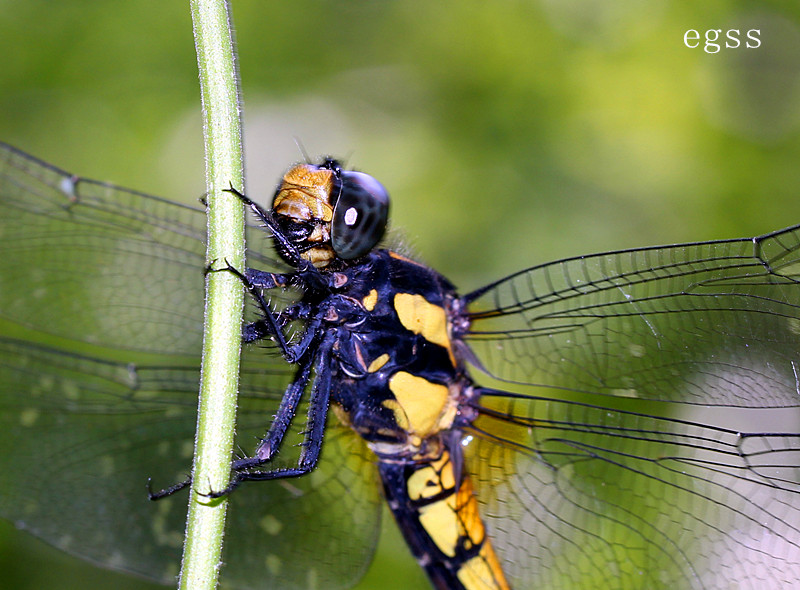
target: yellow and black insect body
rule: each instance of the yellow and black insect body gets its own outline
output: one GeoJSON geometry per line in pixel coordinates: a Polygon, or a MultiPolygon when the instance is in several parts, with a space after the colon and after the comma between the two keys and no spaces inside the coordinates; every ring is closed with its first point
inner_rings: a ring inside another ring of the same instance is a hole
{"type": "Polygon", "coordinates": [[[234,461],[234,488],[242,481],[298,476],[314,469],[322,446],[326,411],[330,402],[337,416],[364,439],[375,454],[387,501],[412,551],[437,588],[473,590],[509,588],[483,524],[469,478],[463,470],[462,430],[477,417],[470,404],[480,394],[467,374],[461,339],[469,324],[461,312],[463,304],[450,282],[436,272],[393,251],[374,248],[386,225],[389,202],[387,192],[377,181],[362,173],[343,171],[335,160],[327,160],[318,167],[303,163],[285,174],[268,213],[242,195],[238,195],[272,231],[278,252],[298,273],[283,276],[251,269],[241,276],[266,317],[244,328],[246,341],[273,337],[298,367],[296,380],[288,387],[281,411],[254,457],[234,461]],[[306,444],[296,467],[258,471],[278,448],[314,368],[306,444]],[[304,296],[281,314],[308,320],[299,344],[289,344],[278,327],[284,323],[263,299],[261,291],[291,284],[300,287],[304,296]]]}

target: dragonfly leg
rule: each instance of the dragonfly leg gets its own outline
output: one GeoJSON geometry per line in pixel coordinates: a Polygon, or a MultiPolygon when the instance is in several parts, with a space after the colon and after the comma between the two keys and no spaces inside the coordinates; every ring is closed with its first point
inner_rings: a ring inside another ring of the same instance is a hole
{"type": "MultiPolygon", "coordinates": [[[[245,343],[249,343],[268,338],[273,335],[269,324],[266,319],[262,319],[246,324],[243,328],[243,333],[242,338],[245,343]]],[[[279,313],[277,318],[280,324],[285,326],[289,322],[300,319],[305,320],[309,318],[310,306],[301,302],[297,302],[288,306],[279,313]]]]}
{"type": "Polygon", "coordinates": [[[301,476],[313,471],[317,464],[320,454],[330,399],[332,377],[329,365],[332,338],[326,338],[321,345],[315,363],[304,363],[298,371],[295,381],[288,387],[274,420],[267,435],[259,445],[254,456],[237,460],[232,463],[233,476],[229,485],[225,490],[208,493],[208,497],[215,498],[227,495],[245,481],[261,481],[301,476]],[[315,369],[316,377],[311,394],[301,452],[296,466],[264,470],[253,469],[269,462],[277,451],[294,416],[302,394],[309,380],[312,364],[316,365],[315,369]]]}
{"type": "MultiPolygon", "coordinates": [[[[216,498],[229,494],[243,481],[250,479],[272,479],[268,477],[248,477],[247,470],[269,463],[277,452],[294,417],[303,394],[309,382],[313,364],[313,358],[309,358],[299,365],[294,379],[287,387],[269,430],[258,446],[253,456],[239,459],[233,461],[231,467],[233,474],[230,484],[223,490],[211,492],[203,495],[210,498],[216,498]]],[[[191,485],[192,481],[191,475],[185,480],[153,493],[148,480],[148,498],[154,501],[170,496],[191,485]]],[[[309,411],[308,424],[315,423],[312,415],[315,405],[312,398],[309,411]]],[[[288,475],[277,475],[274,477],[289,477],[295,474],[288,475]]],[[[328,377],[328,391],[331,385],[328,377]]],[[[314,392],[319,388],[315,385],[314,392]]],[[[282,470],[275,470],[276,474],[282,470]]],[[[326,422],[323,416],[322,423],[326,422]]]]}
{"type": "Polygon", "coordinates": [[[243,273],[228,263],[225,267],[213,270],[210,272],[221,272],[226,271],[236,275],[256,302],[264,316],[261,320],[247,325],[243,330],[243,338],[245,342],[251,342],[268,337],[273,338],[287,361],[292,364],[297,362],[308,347],[314,335],[314,330],[307,329],[299,343],[293,345],[288,342],[282,328],[282,323],[277,315],[272,309],[262,293],[263,289],[270,289],[287,285],[290,279],[290,275],[264,272],[250,269],[243,273]]]}
{"type": "Polygon", "coordinates": [[[191,485],[191,476],[186,479],[154,493],[152,489],[150,477],[148,478],[147,485],[147,491],[149,500],[156,501],[174,494],[191,485]]]}

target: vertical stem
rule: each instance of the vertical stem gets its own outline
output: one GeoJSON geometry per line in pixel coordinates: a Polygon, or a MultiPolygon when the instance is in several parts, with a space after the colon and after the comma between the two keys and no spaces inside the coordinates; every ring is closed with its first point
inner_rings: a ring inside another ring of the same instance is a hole
{"type": "MultiPolygon", "coordinates": [[[[207,274],[205,330],[198,422],[186,537],[180,582],[180,589],[215,589],[219,576],[227,499],[210,500],[200,494],[225,488],[229,480],[235,424],[236,395],[238,386],[243,290],[238,280],[228,272],[207,274]]],[[[243,208],[239,200],[221,191],[231,185],[243,189],[241,134],[238,89],[230,14],[225,0],[190,0],[199,70],[204,118],[208,212],[207,264],[228,262],[237,268],[244,267],[243,208]]]]}

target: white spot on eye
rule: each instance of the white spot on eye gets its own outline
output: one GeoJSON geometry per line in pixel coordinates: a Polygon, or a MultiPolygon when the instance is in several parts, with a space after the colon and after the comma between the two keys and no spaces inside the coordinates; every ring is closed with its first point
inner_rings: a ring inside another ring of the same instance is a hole
{"type": "Polygon", "coordinates": [[[354,207],[350,207],[345,213],[344,220],[346,225],[353,226],[356,222],[358,218],[358,210],[354,207]]]}

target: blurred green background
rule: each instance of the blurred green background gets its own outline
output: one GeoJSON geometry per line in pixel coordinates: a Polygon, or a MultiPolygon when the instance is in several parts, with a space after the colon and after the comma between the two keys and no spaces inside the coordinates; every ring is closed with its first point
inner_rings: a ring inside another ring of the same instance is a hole
{"type": "MultiPolygon", "coordinates": [[[[406,2],[233,2],[242,85],[248,194],[267,201],[281,172],[301,157],[294,138],[312,155],[333,154],[381,179],[393,197],[393,237],[467,291],[524,266],[594,251],[764,233],[800,221],[800,4],[788,1],[559,0],[406,2]],[[688,30],[738,29],[742,45],[712,53],[685,47],[683,37],[688,30]],[[748,29],[760,29],[760,48],[744,48],[748,29]]],[[[201,115],[188,2],[74,0],[65,2],[0,2],[0,138],[72,172],[191,203],[204,192],[201,115]]],[[[148,588],[135,580],[96,569],[51,550],[4,522],[0,531],[0,588],[148,588]]],[[[377,560],[362,588],[424,588],[426,582],[389,525],[377,560]]]]}

